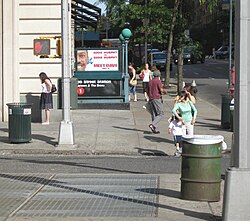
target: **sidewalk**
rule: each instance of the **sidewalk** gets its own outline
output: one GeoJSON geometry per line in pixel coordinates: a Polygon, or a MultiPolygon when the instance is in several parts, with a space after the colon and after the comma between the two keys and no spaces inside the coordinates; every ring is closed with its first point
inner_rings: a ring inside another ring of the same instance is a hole
{"type": "MultiPolygon", "coordinates": [[[[168,94],[163,96],[164,103],[165,117],[160,124],[160,134],[152,134],[148,125],[150,124],[151,118],[147,111],[142,107],[145,103],[142,93],[138,93],[139,102],[131,102],[131,110],[72,110],[72,118],[74,129],[74,134],[76,146],[56,146],[58,141],[59,122],[53,122],[48,126],[43,126],[37,123],[32,123],[32,142],[21,144],[10,144],[8,140],[8,127],[7,123],[0,122],[0,153],[2,156],[8,154],[68,154],[99,155],[103,154],[124,155],[143,157],[144,155],[161,156],[173,156],[175,150],[171,135],[167,134],[167,130],[168,124],[167,120],[171,115],[171,111],[175,94],[175,88],[173,87],[168,90],[168,94]]],[[[158,215],[156,220],[188,220],[215,220],[214,216],[220,216],[222,209],[223,181],[221,187],[221,201],[216,203],[199,202],[180,200],[180,174],[160,174],[159,193],[159,202],[158,215]]],[[[198,115],[195,130],[195,134],[214,135],[223,135],[229,148],[231,148],[232,142],[232,132],[220,128],[220,110],[213,105],[203,100],[198,97],[197,102],[198,115]]],[[[71,220],[125,220],[121,218],[116,219],[110,218],[92,218],[70,219],[71,220]]],[[[152,220],[153,216],[149,219],[137,218],[125,219],[128,220],[152,220]]],[[[20,218],[12,220],[23,220],[20,218]]],[[[29,220],[35,220],[34,217],[29,220]]],[[[59,219],[63,221],[68,219],[59,219]]]]}
{"type": "MultiPolygon", "coordinates": [[[[167,119],[171,116],[171,111],[175,94],[175,88],[171,87],[168,91],[168,95],[163,95],[165,116],[160,125],[160,134],[152,134],[148,126],[151,122],[151,118],[149,114],[143,107],[146,103],[141,92],[138,95],[139,102],[131,102],[131,110],[86,110],[84,109],[72,110],[72,119],[76,146],[71,146],[57,147],[60,122],[52,122],[48,127],[39,123],[32,123],[32,142],[28,143],[12,144],[8,142],[8,123],[4,122],[0,122],[0,153],[36,153],[47,154],[51,153],[100,154],[114,154],[139,155],[143,154],[160,155],[173,155],[175,149],[173,145],[173,141],[172,136],[167,133],[168,123],[167,119]]],[[[215,106],[203,100],[198,97],[196,106],[198,110],[198,114],[195,127],[195,134],[206,135],[223,135],[229,149],[231,149],[232,141],[232,131],[220,129],[220,110],[215,106]]]]}

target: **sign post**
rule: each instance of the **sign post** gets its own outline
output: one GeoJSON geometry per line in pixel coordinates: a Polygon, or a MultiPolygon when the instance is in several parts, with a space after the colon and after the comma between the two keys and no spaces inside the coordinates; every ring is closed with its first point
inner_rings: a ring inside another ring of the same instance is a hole
{"type": "Polygon", "coordinates": [[[250,64],[248,54],[250,50],[249,34],[250,28],[250,9],[249,0],[243,0],[239,1],[236,1],[236,22],[235,69],[236,74],[234,108],[234,141],[232,149],[232,166],[226,170],[225,188],[224,192],[223,209],[223,221],[250,220],[250,215],[249,210],[250,206],[250,202],[249,198],[250,194],[250,189],[248,185],[250,182],[250,154],[249,147],[250,125],[248,122],[250,107],[250,102],[247,98],[250,91],[250,82],[249,78],[250,64]]]}
{"type": "Polygon", "coordinates": [[[62,63],[62,102],[63,100],[62,110],[63,118],[60,124],[60,126],[58,142],[59,145],[72,145],[76,142],[74,141],[73,124],[70,118],[70,83],[71,63],[70,42],[71,14],[71,0],[63,0],[61,1],[62,7],[62,33],[63,45],[62,50],[63,48],[62,63]]]}

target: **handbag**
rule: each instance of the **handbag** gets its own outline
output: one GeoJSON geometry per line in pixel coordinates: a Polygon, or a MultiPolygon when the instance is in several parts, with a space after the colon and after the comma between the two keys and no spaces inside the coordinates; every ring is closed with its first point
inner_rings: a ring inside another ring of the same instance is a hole
{"type": "Polygon", "coordinates": [[[55,85],[56,84],[52,84],[51,92],[53,93],[57,91],[57,89],[55,85]]]}
{"type": "Polygon", "coordinates": [[[134,81],[133,79],[131,83],[129,83],[133,86],[136,86],[137,84],[137,80],[135,78],[134,81]]]}
{"type": "Polygon", "coordinates": [[[144,78],[144,73],[140,73],[139,76],[142,81],[144,78]]]}

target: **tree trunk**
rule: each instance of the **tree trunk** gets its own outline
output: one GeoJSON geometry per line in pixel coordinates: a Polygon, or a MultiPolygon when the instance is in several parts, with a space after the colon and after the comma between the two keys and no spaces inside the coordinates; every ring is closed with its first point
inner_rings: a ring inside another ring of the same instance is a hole
{"type": "Polygon", "coordinates": [[[166,75],[164,83],[165,86],[169,87],[170,81],[170,72],[171,56],[171,52],[173,41],[173,31],[175,26],[176,20],[176,18],[178,10],[181,0],[175,0],[175,3],[173,11],[172,20],[169,35],[168,47],[167,52],[166,67],[165,71],[166,75]]]}
{"type": "Polygon", "coordinates": [[[178,54],[178,58],[177,73],[177,91],[178,93],[181,92],[182,88],[183,90],[183,47],[182,47],[179,52],[178,54]]]}

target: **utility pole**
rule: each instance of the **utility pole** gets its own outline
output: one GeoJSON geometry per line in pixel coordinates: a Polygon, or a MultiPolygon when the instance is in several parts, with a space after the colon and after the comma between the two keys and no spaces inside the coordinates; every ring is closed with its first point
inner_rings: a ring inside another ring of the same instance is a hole
{"type": "Polygon", "coordinates": [[[249,54],[250,48],[249,36],[250,28],[250,9],[249,0],[241,0],[239,1],[235,1],[236,7],[236,21],[235,25],[236,29],[235,54],[235,67],[236,79],[235,83],[234,120],[234,141],[232,149],[232,159],[233,165],[227,169],[226,173],[223,208],[223,221],[246,221],[250,220],[250,215],[249,211],[250,205],[250,190],[249,186],[250,180],[250,152],[249,148],[250,126],[249,122],[250,102],[248,98],[250,91],[250,78],[249,74],[250,70],[249,54]]]}
{"type": "Polygon", "coordinates": [[[147,51],[148,49],[147,45],[148,43],[147,44],[148,40],[148,27],[147,29],[149,21],[148,16],[147,3],[148,5],[147,0],[145,0],[145,16],[144,20],[145,32],[145,60],[144,64],[146,64],[148,61],[147,51]]]}
{"type": "Polygon", "coordinates": [[[231,74],[232,68],[232,16],[233,18],[232,13],[233,6],[232,4],[232,0],[230,0],[230,1],[229,5],[230,4],[229,8],[230,6],[229,12],[230,10],[230,14],[229,29],[229,83],[228,85],[230,89],[232,86],[232,78],[231,74]]]}
{"type": "Polygon", "coordinates": [[[70,51],[71,47],[70,41],[71,43],[71,36],[70,38],[71,32],[71,0],[61,0],[62,16],[62,21],[61,26],[62,32],[63,48],[62,46],[63,51],[62,56],[62,104],[63,102],[62,108],[62,112],[63,118],[60,124],[59,136],[58,141],[58,145],[72,145],[75,143],[74,138],[73,127],[73,123],[71,122],[70,109],[70,88],[71,66],[71,55],[70,51]]]}

